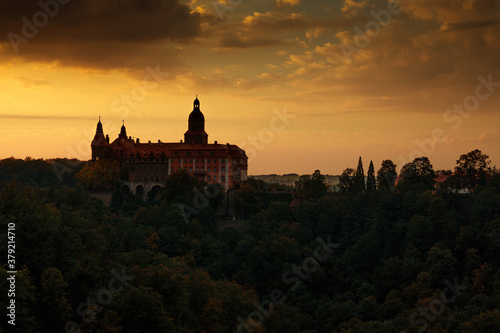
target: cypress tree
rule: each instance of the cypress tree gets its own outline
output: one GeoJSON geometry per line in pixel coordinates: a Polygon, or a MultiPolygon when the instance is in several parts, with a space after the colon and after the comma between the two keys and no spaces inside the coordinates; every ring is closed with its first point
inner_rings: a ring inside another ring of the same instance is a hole
{"type": "Polygon", "coordinates": [[[364,191],[365,190],[365,186],[364,173],[362,161],[361,157],[360,155],[357,168],[355,176],[355,188],[360,191],[364,191]]]}
{"type": "Polygon", "coordinates": [[[367,191],[375,191],[376,187],[376,183],[375,176],[374,166],[372,161],[370,161],[370,163],[367,175],[367,186],[366,184],[367,191]]]}

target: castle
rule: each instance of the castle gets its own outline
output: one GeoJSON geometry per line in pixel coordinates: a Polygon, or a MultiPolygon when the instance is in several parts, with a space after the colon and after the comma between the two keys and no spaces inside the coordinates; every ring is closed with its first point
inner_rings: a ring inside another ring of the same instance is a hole
{"type": "Polygon", "coordinates": [[[210,184],[219,184],[226,190],[239,188],[241,184],[247,177],[248,159],[244,150],[235,145],[217,143],[208,143],[208,135],[205,131],[205,118],[200,109],[200,102],[196,97],[193,109],[188,118],[188,129],[184,135],[184,141],[166,143],[159,140],[155,142],[141,143],[139,137],[134,141],[130,135],[128,137],[124,123],[117,138],[111,142],[108,135],[104,135],[103,127],[99,118],[95,136],[91,144],[92,154],[92,161],[105,160],[114,160],[119,162],[122,178],[122,185],[125,190],[133,190],[136,194],[141,196],[156,186],[162,186],[167,176],[182,169],[186,170],[192,175],[210,184]]]}

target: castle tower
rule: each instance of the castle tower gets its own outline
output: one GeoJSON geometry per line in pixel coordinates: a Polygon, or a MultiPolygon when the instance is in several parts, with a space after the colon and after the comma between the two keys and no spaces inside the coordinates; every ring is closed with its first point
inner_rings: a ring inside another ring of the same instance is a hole
{"type": "Polygon", "coordinates": [[[194,106],[193,110],[190,114],[188,120],[188,131],[184,134],[184,138],[185,143],[194,144],[208,144],[208,134],[204,131],[205,123],[205,119],[203,114],[200,110],[200,103],[197,97],[194,101],[194,106]]]}
{"type": "Polygon", "coordinates": [[[127,135],[125,126],[124,125],[124,119],[123,122],[119,136],[120,139],[127,139],[127,135]]]}
{"type": "Polygon", "coordinates": [[[104,136],[103,127],[99,116],[99,119],[96,130],[96,133],[93,140],[91,144],[92,156],[92,160],[97,160],[103,158],[110,158],[111,152],[108,139],[104,136]]]}

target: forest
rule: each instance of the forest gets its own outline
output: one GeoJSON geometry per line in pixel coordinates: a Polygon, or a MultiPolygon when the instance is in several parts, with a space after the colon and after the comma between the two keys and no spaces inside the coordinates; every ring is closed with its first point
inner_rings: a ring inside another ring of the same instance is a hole
{"type": "MultiPolygon", "coordinates": [[[[213,188],[181,171],[168,176],[161,195],[143,200],[129,193],[124,195],[116,183],[110,207],[95,198],[87,183],[92,167],[89,163],[70,160],[7,159],[0,161],[0,253],[0,306],[6,311],[8,303],[7,231],[9,225],[15,225],[16,281],[15,297],[16,303],[15,332],[32,332],[289,332],[294,333],[361,332],[498,332],[500,321],[500,175],[485,153],[475,150],[460,156],[450,170],[435,170],[427,157],[420,157],[398,168],[391,160],[384,160],[376,172],[372,162],[365,175],[361,156],[356,169],[347,167],[340,177],[340,191],[331,191],[319,169],[298,179],[293,189],[249,178],[241,188],[232,192],[237,218],[220,216],[218,207],[224,203],[224,192],[219,188],[213,188]]],[[[14,333],[5,313],[0,330],[14,333]]]]}

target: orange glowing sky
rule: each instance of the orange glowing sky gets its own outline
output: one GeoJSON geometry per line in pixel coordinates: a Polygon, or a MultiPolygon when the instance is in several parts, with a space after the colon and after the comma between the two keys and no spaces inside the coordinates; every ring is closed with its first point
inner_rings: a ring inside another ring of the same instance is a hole
{"type": "Polygon", "coordinates": [[[183,138],[195,94],[199,97],[210,141],[236,144],[252,153],[248,174],[283,173],[312,173],[316,168],[328,174],[340,174],[346,167],[355,167],[361,154],[366,170],[370,160],[378,167],[383,159],[392,159],[400,167],[410,159],[422,155],[428,156],[435,169],[453,169],[459,156],[477,148],[489,155],[493,163],[500,167],[500,0],[405,0],[398,4],[380,0],[311,1],[299,0],[203,0],[88,0],[45,0],[50,15],[44,14],[38,2],[27,4],[11,1],[0,3],[0,130],[0,157],[37,158],[74,157],[85,160],[90,159],[90,144],[99,115],[103,118],[104,131],[114,140],[124,119],[128,134],[143,141],[177,141],[183,138]],[[283,123],[273,118],[284,111],[294,116],[283,123]],[[161,71],[160,80],[145,76],[153,69],[161,71]],[[24,26],[35,19],[36,32],[24,26]]]}

